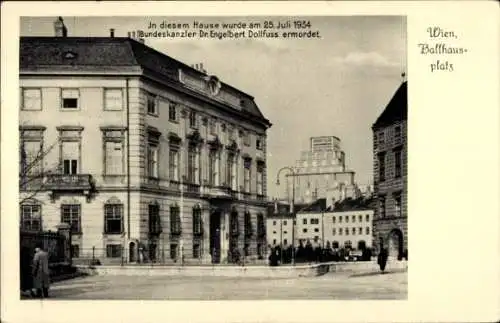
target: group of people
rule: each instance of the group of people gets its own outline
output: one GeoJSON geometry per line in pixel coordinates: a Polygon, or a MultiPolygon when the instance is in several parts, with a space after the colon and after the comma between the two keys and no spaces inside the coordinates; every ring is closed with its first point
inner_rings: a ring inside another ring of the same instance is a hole
{"type": "Polygon", "coordinates": [[[21,264],[21,270],[29,270],[30,278],[25,282],[21,288],[26,291],[28,290],[32,298],[45,298],[49,297],[50,276],[49,263],[49,257],[48,252],[44,251],[41,244],[37,244],[35,250],[33,258],[28,262],[21,264]]]}

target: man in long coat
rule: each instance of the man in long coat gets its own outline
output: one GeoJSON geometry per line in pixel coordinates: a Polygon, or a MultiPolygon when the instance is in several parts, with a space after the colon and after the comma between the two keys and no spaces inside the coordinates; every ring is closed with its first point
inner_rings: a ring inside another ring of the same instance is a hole
{"type": "Polygon", "coordinates": [[[41,246],[37,246],[35,250],[35,254],[33,260],[33,267],[32,271],[33,279],[33,287],[36,291],[35,297],[43,298],[47,298],[50,282],[49,264],[48,253],[43,250],[41,246]]]}

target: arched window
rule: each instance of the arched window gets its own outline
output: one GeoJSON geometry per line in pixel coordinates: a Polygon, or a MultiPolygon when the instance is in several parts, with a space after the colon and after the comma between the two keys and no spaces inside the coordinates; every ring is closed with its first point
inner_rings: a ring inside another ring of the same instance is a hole
{"type": "Polygon", "coordinates": [[[344,242],[344,247],[346,248],[350,248],[348,249],[352,248],[352,242],[349,240],[348,240],[344,242]]]}
{"type": "Polygon", "coordinates": [[[336,249],[339,248],[339,242],[337,241],[333,241],[332,244],[332,248],[336,249]]]}

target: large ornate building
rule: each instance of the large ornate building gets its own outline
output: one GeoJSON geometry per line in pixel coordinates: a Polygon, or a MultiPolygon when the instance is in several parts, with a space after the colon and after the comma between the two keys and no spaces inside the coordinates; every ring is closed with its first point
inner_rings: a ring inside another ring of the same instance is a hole
{"type": "Polygon", "coordinates": [[[407,233],[407,82],[405,81],[400,86],[382,113],[373,125],[374,169],[374,186],[375,194],[378,200],[375,211],[374,228],[374,241],[378,247],[383,246],[389,249],[389,257],[402,257],[407,249],[408,240],[407,233]]]}
{"type": "Polygon", "coordinates": [[[288,197],[295,186],[294,199],[297,203],[311,203],[321,198],[326,198],[328,201],[333,203],[348,197],[354,198],[359,196],[359,191],[355,183],[355,172],[346,169],[345,160],[345,153],[341,149],[341,144],[340,139],[334,136],[310,137],[310,149],[301,153],[300,159],[296,161],[293,174],[287,174],[288,179],[287,192],[288,197]]]}
{"type": "Polygon", "coordinates": [[[226,262],[231,251],[236,249],[250,261],[265,253],[266,173],[266,131],[271,125],[258,108],[252,96],[237,89],[202,70],[186,65],[131,38],[114,36],[113,29],[109,37],[68,37],[66,28],[61,18],[54,23],[56,37],[21,37],[20,44],[20,124],[22,176],[29,179],[21,182],[21,225],[24,229],[39,230],[54,229],[62,221],[72,226],[72,250],[74,259],[96,257],[102,262],[124,261],[129,262],[143,261],[214,263],[226,262]]]}

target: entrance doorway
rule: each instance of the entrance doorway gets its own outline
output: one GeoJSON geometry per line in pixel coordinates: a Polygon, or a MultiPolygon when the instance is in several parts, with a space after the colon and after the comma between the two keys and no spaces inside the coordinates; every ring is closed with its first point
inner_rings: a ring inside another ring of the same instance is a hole
{"type": "Polygon", "coordinates": [[[220,255],[221,251],[220,250],[221,246],[220,243],[221,215],[220,211],[213,211],[210,216],[210,252],[212,259],[212,263],[220,263],[220,255]]]}
{"type": "Polygon", "coordinates": [[[389,233],[388,244],[388,253],[389,257],[393,258],[397,258],[399,260],[402,258],[403,254],[403,235],[400,229],[394,229],[389,233]]]}
{"type": "Polygon", "coordinates": [[[135,248],[136,246],[134,242],[130,242],[129,247],[129,262],[136,262],[135,252],[135,248]]]}

